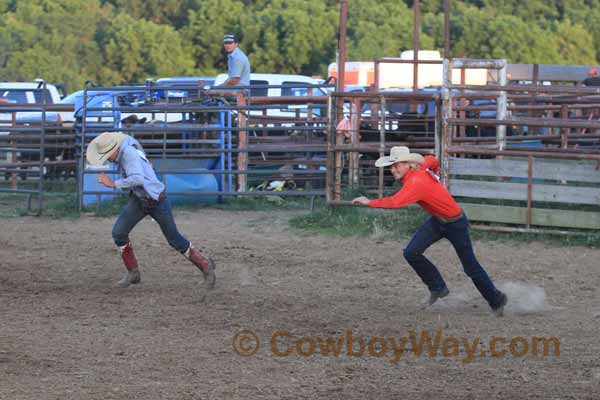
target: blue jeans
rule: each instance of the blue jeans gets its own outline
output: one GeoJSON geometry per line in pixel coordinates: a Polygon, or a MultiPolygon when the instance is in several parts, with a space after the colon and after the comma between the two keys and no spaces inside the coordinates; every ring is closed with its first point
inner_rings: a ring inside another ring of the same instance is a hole
{"type": "Polygon", "coordinates": [[[147,215],[151,215],[154,220],[158,223],[165,237],[170,245],[179,252],[184,253],[188,249],[190,242],[178,232],[173,216],[170,202],[165,195],[154,207],[149,208],[144,206],[143,202],[137,196],[130,194],[128,203],[121,212],[113,227],[112,236],[114,241],[117,246],[123,246],[129,242],[129,234],[136,225],[141,220],[147,215]]]}
{"type": "Polygon", "coordinates": [[[500,293],[496,288],[486,272],[479,263],[475,256],[469,234],[469,223],[467,217],[463,217],[453,223],[442,223],[434,217],[430,217],[416,232],[404,251],[404,257],[422,280],[428,287],[430,291],[438,291],[446,288],[446,284],[435,265],[423,255],[427,248],[442,238],[448,239],[453,246],[462,264],[464,271],[471,279],[478,290],[492,308],[498,306],[501,300],[500,293]]]}

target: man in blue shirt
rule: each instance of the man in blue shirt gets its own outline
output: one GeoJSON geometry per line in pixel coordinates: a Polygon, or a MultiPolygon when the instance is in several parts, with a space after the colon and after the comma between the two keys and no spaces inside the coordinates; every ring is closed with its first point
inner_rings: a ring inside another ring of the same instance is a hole
{"type": "Polygon", "coordinates": [[[112,232],[113,239],[120,251],[127,272],[117,284],[124,288],[140,282],[141,278],[136,257],[129,239],[129,234],[136,224],[147,215],[151,216],[159,225],[169,244],[192,262],[203,274],[207,289],[213,289],[216,279],[214,261],[197,249],[183,236],[178,231],[173,217],[170,203],[165,192],[165,185],[159,181],[139,142],[132,137],[118,132],[105,132],[92,140],[87,149],[86,157],[89,164],[94,165],[102,165],[107,161],[117,164],[122,177],[113,181],[110,177],[103,173],[98,174],[98,182],[110,188],[129,189],[129,201],[115,222],[112,232]]]}
{"type": "Polygon", "coordinates": [[[228,78],[221,86],[246,86],[250,85],[250,64],[248,59],[244,52],[238,47],[238,42],[234,34],[230,33],[224,34],[223,44],[225,49],[228,54],[228,78]]]}

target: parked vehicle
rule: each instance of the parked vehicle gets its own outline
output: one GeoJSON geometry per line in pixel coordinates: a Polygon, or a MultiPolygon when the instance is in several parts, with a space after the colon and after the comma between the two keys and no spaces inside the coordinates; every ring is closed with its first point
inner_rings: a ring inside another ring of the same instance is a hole
{"type": "MultiPolygon", "coordinates": [[[[313,85],[318,85],[322,87],[311,88],[313,96],[326,96],[327,92],[323,87],[322,81],[318,79],[301,75],[271,74],[251,73],[250,78],[250,85],[257,87],[250,89],[250,95],[255,97],[260,96],[307,96],[309,92],[308,86],[313,85]]],[[[220,85],[226,81],[228,76],[227,74],[219,74],[215,79],[214,86],[220,85]]]]}
{"type": "MultiPolygon", "coordinates": [[[[327,86],[323,84],[323,81],[315,78],[299,75],[250,73],[250,97],[273,97],[294,96],[305,97],[310,95],[315,96],[328,96],[327,86]]],[[[285,117],[293,118],[296,114],[296,110],[299,109],[302,116],[305,116],[308,110],[305,105],[288,105],[280,108],[270,108],[266,111],[268,116],[285,117]]],[[[315,117],[326,114],[326,106],[322,105],[318,106],[316,105],[312,107],[312,112],[315,117]]],[[[220,89],[216,87],[226,81],[228,74],[218,74],[215,80],[213,88],[220,89]]],[[[250,115],[263,115],[261,110],[250,111],[250,115]]]]}
{"type": "MultiPolygon", "coordinates": [[[[95,91],[91,90],[87,92],[87,102],[86,119],[104,122],[119,121],[131,114],[123,114],[118,111],[118,106],[133,106],[145,102],[146,91],[121,91],[117,92],[107,91],[95,91]]],[[[58,104],[73,105],[73,111],[46,112],[46,121],[51,122],[59,122],[68,123],[81,122],[84,110],[84,91],[80,90],[71,94],[58,102],[58,104]]],[[[31,112],[22,114],[17,116],[17,121],[23,124],[32,123],[39,123],[42,119],[42,114],[39,112],[31,112]]]]}
{"type": "MultiPolygon", "coordinates": [[[[9,104],[38,105],[46,104],[53,105],[61,102],[59,91],[55,85],[48,84],[44,85],[44,81],[40,80],[35,82],[6,82],[0,83],[0,96],[9,104]]],[[[39,138],[32,136],[31,139],[18,138],[18,145],[26,148],[30,144],[31,149],[25,149],[17,153],[11,153],[20,162],[39,161],[40,154],[36,149],[39,144],[39,138]]],[[[51,161],[72,159],[72,149],[59,145],[53,147],[52,142],[47,142],[45,149],[45,158],[51,161]]],[[[17,126],[27,124],[23,121],[42,120],[42,111],[17,111],[13,113],[17,126]]],[[[51,166],[44,169],[44,176],[62,176],[66,178],[73,176],[74,170],[60,166],[51,166]]],[[[0,122],[5,125],[12,125],[13,116],[12,112],[0,113],[0,122]]],[[[22,179],[27,179],[27,172],[18,173],[22,179]]],[[[19,136],[20,132],[12,130],[13,133],[19,136]]],[[[47,116],[49,116],[55,112],[46,112],[47,116]]],[[[11,174],[5,174],[5,179],[9,178],[11,174]]],[[[56,132],[52,130],[50,134],[56,132]]]]}
{"type": "MultiPolygon", "coordinates": [[[[347,61],[345,64],[345,69],[344,82],[345,86],[352,85],[368,86],[374,83],[375,73],[375,63],[372,61],[347,61]]],[[[328,69],[328,76],[338,78],[337,63],[333,63],[329,64],[328,69]]]]}
{"type": "MultiPolygon", "coordinates": [[[[93,123],[112,124],[118,127],[122,120],[134,115],[140,120],[144,118],[149,121],[154,120],[165,122],[177,122],[182,120],[182,113],[169,113],[153,112],[151,108],[164,100],[158,91],[139,88],[130,90],[107,90],[97,91],[92,89],[87,91],[87,100],[85,109],[86,123],[93,123]],[[135,110],[120,111],[124,107],[137,109],[135,110]]],[[[61,100],[59,104],[68,104],[73,105],[74,111],[46,112],[46,122],[81,123],[84,113],[84,90],[73,93],[61,100]]],[[[42,117],[41,113],[37,112],[17,117],[21,123],[39,123],[42,117]]]]}
{"type": "Polygon", "coordinates": [[[158,99],[168,99],[170,102],[179,100],[199,98],[199,90],[208,90],[214,85],[215,77],[205,77],[201,76],[197,77],[193,76],[185,76],[181,77],[171,77],[161,78],[156,81],[156,87],[169,87],[169,89],[159,89],[154,93],[158,99]]]}
{"type": "MultiPolygon", "coordinates": [[[[380,89],[411,89],[413,85],[413,64],[408,61],[414,60],[414,50],[406,50],[401,53],[400,58],[389,58],[379,63],[378,82],[375,81],[375,63],[371,61],[346,61],[345,66],[344,85],[355,84],[368,86],[376,83],[380,89]]],[[[423,63],[418,66],[418,85],[420,89],[442,85],[443,71],[442,57],[438,50],[419,50],[417,56],[419,60],[436,61],[438,63],[423,63]]],[[[487,69],[472,69],[465,69],[465,84],[481,85],[487,83],[487,69]]],[[[328,67],[328,76],[338,77],[337,63],[331,63],[328,67]]],[[[452,80],[455,85],[461,82],[461,72],[458,68],[452,71],[452,80]]]]}
{"type": "Polygon", "coordinates": [[[0,98],[6,99],[8,103],[37,104],[42,104],[44,98],[47,104],[54,104],[59,102],[61,98],[60,94],[56,86],[47,83],[44,89],[44,80],[39,80],[34,82],[0,82],[0,98]]]}
{"type": "Polygon", "coordinates": [[[352,85],[346,84],[344,87],[344,91],[350,93],[364,93],[368,91],[368,86],[360,85],[352,85]]]}
{"type": "MultiPolygon", "coordinates": [[[[54,104],[60,102],[61,98],[58,89],[53,84],[46,84],[44,89],[44,80],[38,80],[34,82],[0,82],[0,104],[27,104],[31,105],[36,104],[54,104]]],[[[11,112],[0,112],[0,125],[4,124],[8,124],[12,122],[13,116],[11,112]]],[[[17,112],[16,117],[26,116],[28,112],[17,112]]]]}

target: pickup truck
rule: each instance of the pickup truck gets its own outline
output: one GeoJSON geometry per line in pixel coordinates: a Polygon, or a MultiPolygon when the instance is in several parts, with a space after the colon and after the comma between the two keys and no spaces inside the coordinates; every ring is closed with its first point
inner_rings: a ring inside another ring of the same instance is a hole
{"type": "MultiPolygon", "coordinates": [[[[37,80],[33,82],[0,82],[0,137],[7,137],[10,132],[2,130],[2,126],[11,126],[14,121],[18,121],[25,119],[32,115],[39,115],[41,112],[33,111],[21,111],[13,109],[14,105],[30,105],[55,104],[61,101],[61,97],[57,87],[51,84],[44,84],[44,80],[37,80]]],[[[18,160],[25,161],[36,159],[29,153],[23,153],[18,155],[18,160]]],[[[10,160],[11,152],[0,151],[0,160],[10,160]]],[[[50,149],[47,154],[51,158],[55,156],[50,149]]],[[[3,141],[1,145],[6,145],[3,141]]]]}
{"type": "Polygon", "coordinates": [[[39,80],[34,82],[0,82],[0,98],[4,98],[10,103],[42,104],[42,95],[43,95],[47,104],[54,104],[59,102],[61,98],[59,91],[53,84],[46,84],[46,88],[44,89],[43,88],[44,80],[39,80]],[[43,89],[43,90],[35,90],[37,89],[43,89]]]}
{"type": "MultiPolygon", "coordinates": [[[[324,84],[322,80],[302,75],[270,74],[250,73],[250,96],[255,97],[285,97],[289,96],[298,97],[307,97],[310,92],[312,96],[328,97],[328,85],[324,84]]],[[[266,109],[266,115],[269,116],[293,118],[296,114],[296,109],[300,109],[301,116],[306,116],[307,109],[306,105],[288,105],[281,108],[270,108],[266,109]]],[[[228,74],[218,74],[214,83],[213,89],[223,89],[219,85],[226,81],[228,74]]],[[[314,106],[312,112],[314,116],[324,116],[326,112],[325,107],[326,106],[314,106]]],[[[263,115],[261,110],[250,111],[249,115],[263,115]]]]}
{"type": "MultiPolygon", "coordinates": [[[[46,84],[44,90],[44,80],[39,80],[34,82],[0,82],[0,107],[4,104],[26,104],[37,105],[41,104],[45,101],[46,104],[55,104],[60,102],[61,97],[57,88],[51,84],[46,84]]],[[[13,118],[12,112],[0,112],[0,125],[6,124],[10,124],[13,118]]],[[[17,117],[22,118],[28,113],[26,112],[16,112],[17,117]]]]}

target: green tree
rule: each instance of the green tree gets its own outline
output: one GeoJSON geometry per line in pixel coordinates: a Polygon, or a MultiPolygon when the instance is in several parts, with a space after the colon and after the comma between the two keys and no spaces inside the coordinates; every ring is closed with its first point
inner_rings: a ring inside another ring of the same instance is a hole
{"type": "Polygon", "coordinates": [[[178,29],[184,26],[188,23],[188,14],[189,10],[196,8],[202,0],[109,0],[104,2],[114,6],[118,13],[125,13],[135,19],[144,19],[159,24],[168,24],[178,29]]]}
{"type": "Polygon", "coordinates": [[[569,20],[565,20],[557,24],[555,35],[555,42],[561,57],[561,63],[566,64],[584,65],[595,64],[596,60],[596,50],[593,41],[593,35],[582,26],[578,24],[572,24],[569,20]]]}
{"type": "MultiPolygon", "coordinates": [[[[413,10],[403,2],[390,1],[378,2],[371,0],[358,0],[353,2],[349,12],[348,24],[349,46],[349,55],[351,59],[372,60],[382,57],[399,57],[402,50],[413,49],[413,10]]],[[[434,44],[433,38],[422,29],[420,33],[420,49],[431,49],[434,44]]]]}
{"type": "Polygon", "coordinates": [[[110,7],[101,7],[99,2],[82,0],[40,0],[27,2],[16,2],[14,7],[9,7],[10,11],[0,16],[0,79],[5,80],[31,80],[37,78],[43,78],[50,82],[67,82],[71,88],[80,87],[85,79],[94,79],[97,65],[101,64],[100,52],[95,39],[96,27],[107,21],[110,13],[110,7]]]}
{"type": "MultiPolygon", "coordinates": [[[[241,47],[249,56],[254,72],[322,74],[329,63],[335,61],[338,42],[340,0],[0,0],[0,80],[30,80],[40,77],[50,82],[66,81],[74,89],[82,86],[84,81],[90,79],[102,84],[141,82],[148,77],[182,74],[215,74],[226,71],[226,57],[222,45],[223,34],[231,30],[241,37],[241,47]]],[[[514,63],[595,64],[600,56],[600,0],[523,1],[511,0],[467,0],[451,2],[452,55],[479,58],[505,58],[514,63]]],[[[372,60],[382,57],[398,57],[401,51],[412,48],[413,0],[348,0],[347,48],[349,60],[372,60]]],[[[420,48],[442,50],[444,46],[443,0],[422,0],[420,4],[421,20],[420,48]]]]}
{"type": "Polygon", "coordinates": [[[334,60],[326,58],[333,56],[337,42],[336,38],[339,10],[328,6],[325,2],[317,0],[274,0],[270,1],[257,1],[254,6],[256,12],[242,15],[240,21],[244,34],[245,47],[248,51],[254,71],[269,72],[313,74],[320,73],[327,64],[334,60]]]}
{"type": "Polygon", "coordinates": [[[9,0],[0,0],[0,15],[8,12],[9,11],[11,7],[13,2],[9,0]]]}
{"type": "Polygon", "coordinates": [[[164,25],[158,25],[145,20],[136,20],[126,14],[118,14],[113,20],[113,22],[103,34],[100,44],[104,63],[98,67],[99,73],[99,79],[102,84],[118,84],[142,82],[148,78],[156,78],[162,76],[188,74],[192,72],[194,64],[192,56],[184,48],[181,36],[171,27],[164,25]]]}
{"type": "Polygon", "coordinates": [[[468,57],[477,58],[504,58],[513,63],[557,63],[560,59],[556,46],[547,38],[553,36],[551,32],[546,31],[535,25],[528,24],[519,18],[511,15],[491,15],[482,10],[470,7],[464,9],[462,14],[453,17],[452,24],[452,34],[454,39],[453,50],[453,55],[462,54],[468,57]]]}
{"type": "Polygon", "coordinates": [[[492,12],[496,15],[515,16],[529,23],[533,23],[543,28],[548,27],[551,22],[557,20],[560,16],[559,5],[560,1],[534,0],[529,0],[525,1],[519,0],[484,0],[483,5],[487,12],[492,12]]]}
{"type": "Polygon", "coordinates": [[[574,25],[580,25],[583,30],[591,34],[592,38],[592,42],[585,45],[591,46],[596,55],[596,62],[600,62],[600,0],[562,0],[561,5],[562,19],[571,21],[574,25]]]}
{"type": "MultiPolygon", "coordinates": [[[[181,30],[181,34],[186,46],[190,47],[190,52],[195,60],[196,70],[201,74],[215,74],[226,69],[226,58],[223,51],[223,36],[225,32],[234,30],[240,32],[241,28],[239,16],[250,11],[244,9],[244,3],[239,0],[204,0],[199,3],[198,9],[189,11],[189,25],[181,30]]],[[[246,45],[245,39],[243,39],[242,47],[246,45]]]]}

